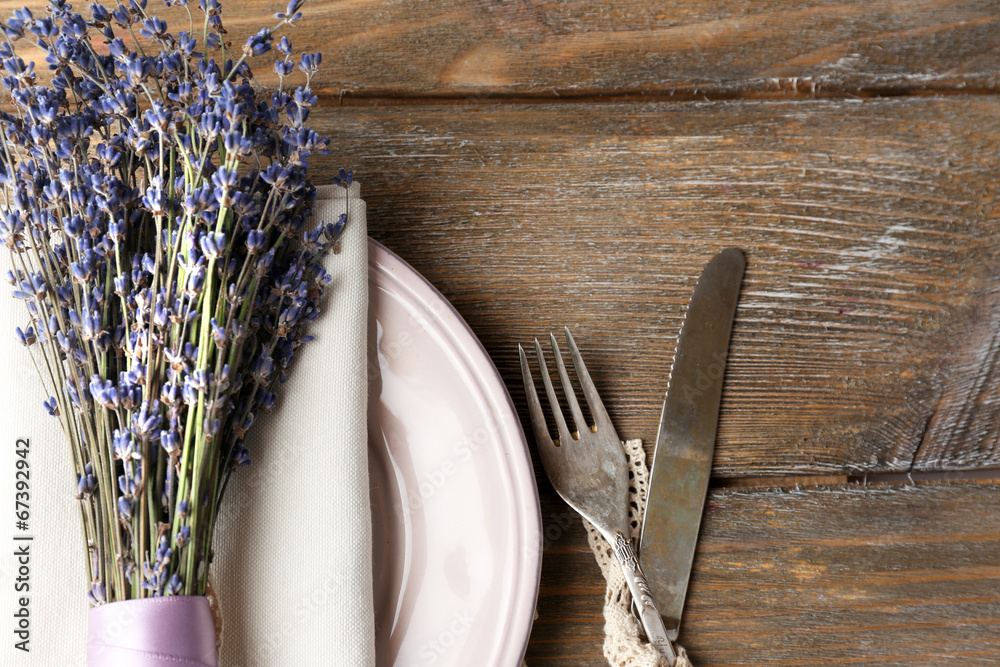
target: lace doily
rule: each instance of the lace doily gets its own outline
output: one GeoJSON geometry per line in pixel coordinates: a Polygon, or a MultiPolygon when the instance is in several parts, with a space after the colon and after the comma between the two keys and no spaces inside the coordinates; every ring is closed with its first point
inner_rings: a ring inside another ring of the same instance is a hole
{"type": "MultiPolygon", "coordinates": [[[[604,656],[613,667],[667,667],[667,660],[652,646],[640,638],[641,628],[631,609],[632,598],[624,576],[611,547],[599,532],[587,521],[583,519],[588,535],[588,541],[607,584],[604,609],[605,625],[604,656]]],[[[634,535],[638,531],[645,508],[649,474],[641,440],[630,440],[623,444],[630,470],[629,507],[629,520],[634,535]]],[[[675,645],[678,656],[674,667],[693,667],[682,647],[675,645]]]]}

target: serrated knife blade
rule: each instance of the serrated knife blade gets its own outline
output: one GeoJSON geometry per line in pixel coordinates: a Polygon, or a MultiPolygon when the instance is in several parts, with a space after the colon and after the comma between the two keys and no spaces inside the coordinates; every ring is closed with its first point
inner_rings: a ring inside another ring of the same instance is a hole
{"type": "Polygon", "coordinates": [[[705,268],[696,285],[678,340],[657,436],[640,541],[640,560],[671,640],[677,639],[711,471],[722,389],[731,332],[745,267],[744,254],[736,248],[728,248],[715,256],[705,268]]]}

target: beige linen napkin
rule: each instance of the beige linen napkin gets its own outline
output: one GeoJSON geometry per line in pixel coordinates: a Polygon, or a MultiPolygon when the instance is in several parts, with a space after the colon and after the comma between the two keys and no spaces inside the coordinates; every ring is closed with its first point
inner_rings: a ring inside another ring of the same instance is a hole
{"type": "MultiPolygon", "coordinates": [[[[325,267],[334,276],[324,300],[324,311],[308,332],[317,338],[300,349],[274,414],[260,417],[247,438],[253,464],[233,476],[216,529],[214,583],[223,614],[221,664],[225,667],[372,666],[375,660],[372,598],[371,535],[367,458],[367,353],[368,256],[365,207],[356,182],[348,192],[337,186],[320,186],[315,215],[331,223],[349,206],[349,220],[342,237],[340,252],[329,256],[325,267]]],[[[28,315],[5,288],[0,296],[0,505],[10,508],[0,522],[0,605],[9,621],[16,605],[14,535],[30,536],[30,654],[15,650],[10,632],[0,646],[0,665],[66,667],[85,666],[86,619],[85,568],[70,454],[57,420],[42,409],[43,391],[29,356],[13,335],[14,326],[24,327],[28,315]],[[15,444],[18,438],[30,438],[31,510],[30,530],[22,533],[14,528],[15,444]]],[[[0,266],[5,273],[10,259],[4,251],[0,266]]]]}

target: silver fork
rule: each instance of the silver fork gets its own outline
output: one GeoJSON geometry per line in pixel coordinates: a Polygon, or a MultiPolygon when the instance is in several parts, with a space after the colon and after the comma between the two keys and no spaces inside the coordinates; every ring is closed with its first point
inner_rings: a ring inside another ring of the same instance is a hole
{"type": "Polygon", "coordinates": [[[550,333],[550,342],[565,396],[576,429],[571,432],[563,416],[549,373],[541,345],[535,339],[535,349],[543,383],[557,428],[558,440],[551,439],[524,349],[518,346],[530,416],[542,464],[557,493],[574,509],[596,527],[612,547],[640,613],[640,619],[648,639],[673,665],[677,658],[634,551],[628,519],[628,465],[621,443],[595,388],[570,331],[566,327],[565,332],[573,364],[595,423],[592,427],[586,423],[565,366],[555,337],[550,333]]]}

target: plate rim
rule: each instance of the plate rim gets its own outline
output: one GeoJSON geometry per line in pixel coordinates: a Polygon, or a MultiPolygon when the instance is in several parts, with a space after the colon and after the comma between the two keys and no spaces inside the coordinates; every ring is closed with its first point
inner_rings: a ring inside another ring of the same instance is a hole
{"type": "Polygon", "coordinates": [[[451,302],[425,277],[397,254],[378,241],[368,236],[368,270],[377,274],[379,269],[394,275],[424,303],[436,302],[444,306],[444,311],[454,319],[449,321],[438,311],[430,309],[432,317],[442,329],[462,343],[463,355],[472,372],[484,382],[484,389],[498,398],[502,396],[503,414],[494,415],[506,429],[516,435],[517,442],[506,442],[505,452],[512,455],[507,460],[514,488],[529,488],[531,507],[517,513],[522,519],[518,532],[524,543],[520,565],[515,566],[521,577],[531,582],[530,593],[527,586],[519,593],[514,590],[514,616],[509,619],[512,629],[522,630],[524,639],[517,654],[512,656],[509,651],[501,651],[501,658],[512,657],[511,667],[517,667],[521,664],[527,649],[534,620],[541,575],[543,534],[540,499],[527,439],[508,389],[492,359],[473,330],[451,302]]]}

